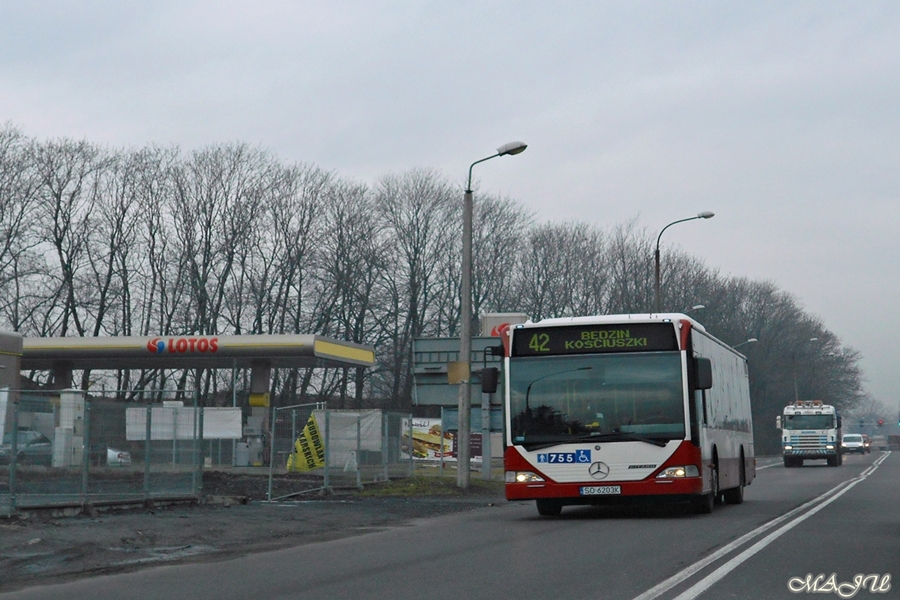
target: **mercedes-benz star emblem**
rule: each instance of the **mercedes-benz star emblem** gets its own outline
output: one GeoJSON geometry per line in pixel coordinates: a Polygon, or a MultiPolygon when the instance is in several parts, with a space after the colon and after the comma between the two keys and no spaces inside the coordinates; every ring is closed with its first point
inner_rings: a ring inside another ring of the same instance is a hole
{"type": "Polygon", "coordinates": [[[591,477],[598,480],[603,479],[607,477],[610,471],[610,469],[608,465],[602,462],[595,462],[590,465],[588,471],[591,477]]]}

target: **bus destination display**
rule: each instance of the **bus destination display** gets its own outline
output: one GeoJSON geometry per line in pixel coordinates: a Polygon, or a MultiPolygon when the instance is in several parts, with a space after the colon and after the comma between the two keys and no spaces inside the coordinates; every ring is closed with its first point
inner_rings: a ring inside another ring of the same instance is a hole
{"type": "Polygon", "coordinates": [[[635,324],[592,324],[588,325],[514,329],[513,337],[512,356],[536,356],[599,353],[660,351],[677,351],[678,347],[674,325],[670,323],[637,323],[635,324]]]}

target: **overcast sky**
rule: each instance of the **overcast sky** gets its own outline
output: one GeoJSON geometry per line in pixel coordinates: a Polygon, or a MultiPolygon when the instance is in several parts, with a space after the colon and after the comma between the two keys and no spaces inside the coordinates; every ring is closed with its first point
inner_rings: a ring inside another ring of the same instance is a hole
{"type": "Polygon", "coordinates": [[[469,165],[508,141],[521,140],[530,146],[524,154],[496,159],[474,168],[479,188],[520,201],[541,221],[586,220],[605,228],[633,218],[653,233],[675,220],[710,209],[716,218],[679,224],[666,231],[662,243],[700,257],[723,274],[772,281],[795,297],[848,345],[860,351],[870,393],[890,406],[900,403],[900,277],[900,168],[900,2],[639,2],[267,1],[39,2],[0,0],[0,117],[39,139],[68,137],[121,147],[174,144],[188,150],[216,143],[242,141],[262,146],[284,161],[308,163],[366,183],[416,167],[434,168],[463,185],[469,165]]]}

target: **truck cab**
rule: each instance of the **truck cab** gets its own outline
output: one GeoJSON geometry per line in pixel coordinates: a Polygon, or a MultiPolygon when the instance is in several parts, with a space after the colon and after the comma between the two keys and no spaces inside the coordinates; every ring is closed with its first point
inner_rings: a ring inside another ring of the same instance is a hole
{"type": "Polygon", "coordinates": [[[843,463],[841,447],[841,419],[834,406],[824,404],[821,400],[797,401],[785,407],[782,416],[777,418],[777,427],[782,430],[782,441],[784,464],[787,468],[803,466],[804,460],[826,460],[829,466],[839,466],[843,463]]]}

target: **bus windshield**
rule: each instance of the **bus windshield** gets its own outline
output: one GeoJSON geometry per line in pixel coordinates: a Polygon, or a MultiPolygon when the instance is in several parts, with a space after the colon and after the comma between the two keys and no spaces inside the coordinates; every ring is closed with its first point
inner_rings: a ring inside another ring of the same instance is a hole
{"type": "Polygon", "coordinates": [[[682,361],[680,352],[644,353],[523,358],[513,358],[509,364],[509,408],[512,443],[526,445],[561,443],[599,439],[614,441],[640,439],[662,441],[685,437],[685,417],[683,395],[682,361]]]}
{"type": "Polygon", "coordinates": [[[816,430],[829,429],[834,427],[833,422],[833,415],[828,414],[812,415],[786,415],[784,419],[784,429],[789,430],[816,430]]]}

